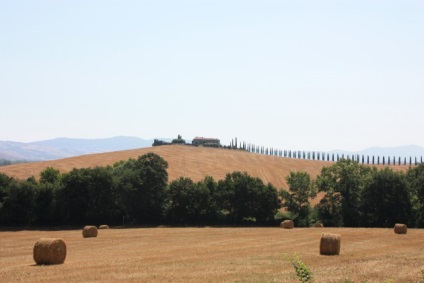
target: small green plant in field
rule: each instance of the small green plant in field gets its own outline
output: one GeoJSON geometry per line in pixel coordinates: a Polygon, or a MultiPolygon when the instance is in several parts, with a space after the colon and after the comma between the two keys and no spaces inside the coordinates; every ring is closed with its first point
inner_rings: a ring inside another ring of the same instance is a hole
{"type": "Polygon", "coordinates": [[[423,282],[424,283],[424,269],[421,269],[421,277],[420,281],[417,282],[423,282]]]}
{"type": "Polygon", "coordinates": [[[290,256],[287,256],[294,268],[297,276],[300,282],[307,283],[312,283],[313,281],[313,274],[312,272],[306,264],[302,262],[300,258],[296,255],[294,255],[292,259],[290,256]]]}

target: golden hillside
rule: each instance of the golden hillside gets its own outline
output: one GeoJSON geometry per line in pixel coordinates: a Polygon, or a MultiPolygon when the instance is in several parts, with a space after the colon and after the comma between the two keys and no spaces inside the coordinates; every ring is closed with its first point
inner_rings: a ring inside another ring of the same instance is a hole
{"type": "MultiPolygon", "coordinates": [[[[323,166],[330,166],[332,162],[295,159],[263,155],[241,151],[218,148],[198,147],[175,145],[170,146],[162,146],[104,153],[84,155],[80,156],[49,161],[20,164],[0,167],[0,172],[21,179],[25,179],[31,176],[39,177],[39,173],[47,167],[52,167],[66,173],[74,168],[80,168],[111,165],[121,160],[126,160],[130,158],[136,158],[141,155],[151,152],[158,154],[167,161],[169,165],[168,172],[170,181],[174,180],[181,176],[188,177],[196,181],[203,179],[207,175],[212,176],[217,180],[223,179],[227,173],[235,171],[246,171],[249,175],[260,178],[266,183],[270,182],[278,188],[286,188],[285,177],[292,171],[305,171],[314,177],[319,174],[323,166]]],[[[408,166],[396,166],[393,168],[403,170],[408,166]]]]}

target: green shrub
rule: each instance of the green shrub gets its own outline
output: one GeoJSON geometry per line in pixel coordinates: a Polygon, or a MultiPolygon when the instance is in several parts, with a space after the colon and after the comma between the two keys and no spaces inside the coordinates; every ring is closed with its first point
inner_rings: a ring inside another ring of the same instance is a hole
{"type": "Polygon", "coordinates": [[[312,272],[306,264],[302,262],[300,258],[296,255],[295,254],[293,258],[292,259],[289,255],[288,257],[289,261],[290,261],[294,268],[297,276],[300,282],[307,283],[312,283],[313,281],[313,274],[312,272]]]}

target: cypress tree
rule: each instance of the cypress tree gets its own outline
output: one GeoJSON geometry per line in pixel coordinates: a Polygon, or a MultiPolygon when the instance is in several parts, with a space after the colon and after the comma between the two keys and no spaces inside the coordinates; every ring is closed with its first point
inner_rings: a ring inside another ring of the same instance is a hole
{"type": "Polygon", "coordinates": [[[383,165],[385,165],[385,157],[383,155],[382,160],[383,165]]]}
{"type": "Polygon", "coordinates": [[[374,164],[375,159],[373,155],[372,157],[372,165],[374,165],[374,164]]]}

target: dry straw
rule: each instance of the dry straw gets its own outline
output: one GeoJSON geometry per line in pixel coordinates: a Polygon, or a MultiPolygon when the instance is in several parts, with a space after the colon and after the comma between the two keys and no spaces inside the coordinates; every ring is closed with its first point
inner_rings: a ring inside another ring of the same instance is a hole
{"type": "Polygon", "coordinates": [[[320,254],[323,255],[339,255],[340,253],[341,240],[341,236],[338,234],[323,233],[321,237],[320,244],[320,254]]]}
{"type": "Polygon", "coordinates": [[[396,224],[395,224],[394,228],[394,232],[397,234],[407,234],[407,226],[406,224],[402,224],[398,223],[396,224]]]}
{"type": "Polygon", "coordinates": [[[82,233],[84,238],[91,237],[97,237],[98,231],[96,227],[97,226],[85,226],[83,229],[82,233]]]}
{"type": "Polygon", "coordinates": [[[324,227],[322,223],[316,223],[314,226],[314,227],[319,228],[320,228],[324,227]]]}
{"type": "Polygon", "coordinates": [[[101,225],[100,224],[99,229],[109,229],[109,226],[107,225],[101,225]]]}
{"type": "Polygon", "coordinates": [[[39,265],[44,264],[62,264],[66,257],[66,244],[62,239],[58,238],[40,238],[35,244],[33,250],[33,258],[35,262],[39,265]]]}
{"type": "Polygon", "coordinates": [[[286,220],[282,222],[281,221],[280,227],[286,229],[293,229],[294,227],[294,222],[291,220],[286,220]]]}

